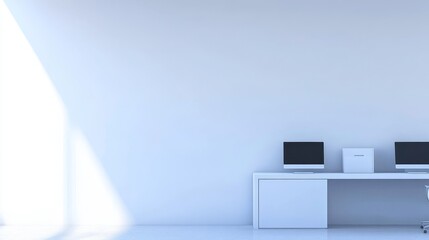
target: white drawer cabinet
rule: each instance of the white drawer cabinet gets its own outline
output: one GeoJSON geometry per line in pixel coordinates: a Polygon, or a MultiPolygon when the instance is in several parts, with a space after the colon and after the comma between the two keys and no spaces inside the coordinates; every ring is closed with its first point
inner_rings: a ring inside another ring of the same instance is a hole
{"type": "Polygon", "coordinates": [[[258,179],[256,193],[257,191],[257,228],[327,228],[327,180],[312,180],[258,179]]]}

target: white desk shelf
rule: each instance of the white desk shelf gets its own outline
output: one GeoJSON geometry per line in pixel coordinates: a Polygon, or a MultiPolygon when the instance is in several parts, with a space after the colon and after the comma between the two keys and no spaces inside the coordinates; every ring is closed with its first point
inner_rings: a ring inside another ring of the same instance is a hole
{"type": "Polygon", "coordinates": [[[324,173],[253,173],[253,225],[255,229],[262,228],[327,228],[328,222],[328,206],[327,202],[328,194],[328,182],[331,180],[429,180],[429,173],[324,173]]]}

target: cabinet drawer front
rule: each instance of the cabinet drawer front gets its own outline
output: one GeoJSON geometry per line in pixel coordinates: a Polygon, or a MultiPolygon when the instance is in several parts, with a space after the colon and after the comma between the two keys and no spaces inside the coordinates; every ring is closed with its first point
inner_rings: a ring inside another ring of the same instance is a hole
{"type": "Polygon", "coordinates": [[[327,228],[327,180],[259,180],[259,228],[327,228]]]}

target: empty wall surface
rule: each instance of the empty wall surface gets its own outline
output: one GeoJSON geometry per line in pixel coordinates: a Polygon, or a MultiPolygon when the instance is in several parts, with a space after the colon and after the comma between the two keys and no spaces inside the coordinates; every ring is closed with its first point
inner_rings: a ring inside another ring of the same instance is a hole
{"type": "MultiPolygon", "coordinates": [[[[142,1],[50,0],[28,1],[6,0],[7,4],[43,65],[65,106],[69,121],[82,132],[135,224],[252,224],[252,173],[256,171],[282,171],[282,141],[325,141],[326,171],[341,171],[341,147],[375,147],[375,171],[394,171],[394,141],[429,140],[428,90],[429,86],[429,2],[418,0],[407,1],[271,0],[227,0],[142,1]]],[[[429,207],[426,203],[422,181],[389,184],[385,181],[378,183],[386,195],[396,197],[395,204],[382,205],[390,219],[402,219],[395,223],[415,223],[424,208],[429,215],[429,207]],[[410,200],[418,204],[400,206],[410,200]],[[412,197],[408,193],[419,193],[412,197]]],[[[343,202],[342,191],[351,190],[345,183],[335,182],[330,193],[337,210],[328,212],[333,223],[362,223],[364,218],[357,215],[367,207],[361,199],[348,197],[352,208],[343,202]],[[354,222],[345,213],[356,216],[354,222]]],[[[374,181],[361,181],[356,187],[362,195],[374,193],[374,181]]]]}

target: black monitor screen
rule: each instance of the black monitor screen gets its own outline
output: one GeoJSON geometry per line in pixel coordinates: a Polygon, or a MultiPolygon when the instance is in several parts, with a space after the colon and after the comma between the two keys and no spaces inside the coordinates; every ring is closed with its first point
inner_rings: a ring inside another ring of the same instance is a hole
{"type": "Polygon", "coordinates": [[[284,156],[284,164],[324,164],[324,142],[283,142],[284,156]]]}
{"type": "Polygon", "coordinates": [[[395,158],[396,164],[429,164],[429,142],[395,142],[395,158]]]}

